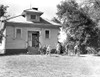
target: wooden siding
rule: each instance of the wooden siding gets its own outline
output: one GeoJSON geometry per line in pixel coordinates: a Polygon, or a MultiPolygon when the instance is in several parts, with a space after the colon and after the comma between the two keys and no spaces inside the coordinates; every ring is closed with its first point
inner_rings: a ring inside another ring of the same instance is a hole
{"type": "Polygon", "coordinates": [[[6,27],[6,33],[8,37],[7,36],[6,43],[6,49],[26,49],[27,47],[28,33],[28,31],[39,31],[40,33],[39,41],[40,41],[43,46],[51,45],[50,46],[52,47],[50,48],[55,48],[56,47],[57,39],[58,30],[60,29],[56,28],[53,28],[55,29],[48,27],[49,28],[45,27],[46,28],[42,27],[31,27],[26,24],[25,23],[26,26],[23,25],[25,24],[18,24],[20,25],[16,24],[8,24],[10,25],[6,27]],[[22,30],[22,38],[20,39],[16,39],[15,34],[15,29],[17,28],[21,28],[22,30]],[[50,38],[48,39],[45,38],[45,30],[50,30],[50,38]],[[14,25],[16,26],[13,26],[14,25]]]}

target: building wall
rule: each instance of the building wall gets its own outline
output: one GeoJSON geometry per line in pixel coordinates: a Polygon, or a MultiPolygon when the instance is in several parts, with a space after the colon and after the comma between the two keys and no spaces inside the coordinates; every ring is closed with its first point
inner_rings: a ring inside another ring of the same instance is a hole
{"type": "Polygon", "coordinates": [[[8,49],[25,49],[26,47],[26,42],[25,31],[26,30],[22,29],[22,37],[19,39],[17,39],[15,35],[16,35],[15,32],[16,28],[20,28],[22,27],[17,27],[7,26],[6,29],[7,38],[6,39],[6,46],[5,44],[7,50],[8,49]]]}
{"type": "Polygon", "coordinates": [[[42,28],[30,27],[26,27],[16,26],[18,27],[14,26],[16,27],[12,26],[7,26],[6,30],[7,36],[6,43],[5,47],[6,45],[6,49],[23,49],[27,48],[28,35],[28,31],[39,31],[40,35],[39,40],[41,42],[42,46],[46,46],[50,45],[52,47],[50,48],[55,48],[56,47],[57,39],[58,29],[46,28],[42,28]],[[16,28],[21,28],[22,32],[22,36],[21,39],[16,39],[15,34],[16,36],[15,31],[16,28]],[[45,30],[50,30],[50,38],[48,39],[45,38],[45,30]]]}
{"type": "Polygon", "coordinates": [[[48,46],[49,44],[51,48],[54,49],[56,46],[57,42],[57,38],[58,30],[56,29],[52,29],[44,28],[46,29],[42,29],[41,38],[41,44],[44,46],[48,46]],[[49,30],[50,32],[50,38],[49,39],[45,38],[45,30],[49,30]]]}

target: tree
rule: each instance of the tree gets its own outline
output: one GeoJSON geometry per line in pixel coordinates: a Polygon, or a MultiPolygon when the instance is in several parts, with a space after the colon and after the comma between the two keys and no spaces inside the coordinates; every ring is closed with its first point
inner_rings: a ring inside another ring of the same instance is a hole
{"type": "Polygon", "coordinates": [[[91,18],[88,14],[88,13],[85,12],[83,8],[78,5],[79,4],[74,1],[76,0],[68,0],[66,1],[62,1],[60,5],[59,3],[57,7],[58,10],[57,15],[60,20],[64,22],[63,23],[64,29],[66,29],[66,32],[68,36],[66,37],[68,37],[67,41],[69,42],[71,41],[75,43],[79,42],[79,47],[80,51],[82,51],[82,53],[87,53],[84,51],[83,50],[85,50],[85,46],[99,47],[98,46],[98,35],[99,29],[98,31],[97,25],[91,18]]]}
{"type": "Polygon", "coordinates": [[[6,12],[8,7],[9,6],[0,5],[0,18],[3,16],[5,16],[5,13],[8,13],[6,12]]]}
{"type": "MultiPolygon", "coordinates": [[[[7,12],[6,13],[8,6],[0,5],[0,18],[4,17],[7,12]]],[[[0,30],[0,43],[2,43],[2,40],[4,36],[3,31],[4,33],[5,25],[4,28],[0,30]]],[[[1,20],[1,22],[2,22],[2,21],[1,20]]],[[[2,26],[2,25],[1,24],[1,26],[2,26]]]]}
{"type": "Polygon", "coordinates": [[[79,6],[83,6],[84,11],[86,11],[94,21],[98,22],[100,19],[100,0],[86,0],[79,6]]]}

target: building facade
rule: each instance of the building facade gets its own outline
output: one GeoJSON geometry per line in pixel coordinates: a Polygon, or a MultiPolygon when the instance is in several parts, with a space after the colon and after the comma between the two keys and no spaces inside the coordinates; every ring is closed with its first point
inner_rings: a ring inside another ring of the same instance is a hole
{"type": "Polygon", "coordinates": [[[35,8],[34,9],[26,10],[23,11],[24,15],[22,16],[11,19],[4,23],[4,24],[6,27],[5,33],[4,33],[6,36],[6,38],[3,38],[3,41],[1,45],[2,47],[5,51],[5,53],[18,53],[24,51],[22,52],[26,52],[28,48],[30,48],[30,52],[35,53],[40,53],[37,51],[39,47],[44,46],[48,46],[48,45],[52,48],[50,49],[55,49],[58,39],[58,34],[60,25],[50,21],[46,19],[44,19],[40,16],[44,13],[37,10],[39,9],[35,8]]]}

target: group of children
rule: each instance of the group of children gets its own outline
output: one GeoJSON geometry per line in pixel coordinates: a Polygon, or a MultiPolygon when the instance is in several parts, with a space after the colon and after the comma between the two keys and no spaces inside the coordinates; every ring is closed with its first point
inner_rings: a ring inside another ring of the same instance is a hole
{"type": "MultiPolygon", "coordinates": [[[[61,44],[59,43],[57,43],[55,53],[60,54],[61,50],[61,44]]],[[[49,44],[46,49],[46,54],[48,54],[46,55],[51,54],[51,48],[49,44]]]]}
{"type": "MultiPolygon", "coordinates": [[[[46,55],[50,54],[51,56],[51,52],[52,50],[50,45],[47,46],[43,47],[40,47],[39,49],[40,53],[46,54],[46,55]]],[[[56,46],[56,50],[53,52],[59,54],[61,53],[61,43],[58,42],[56,46]]]]}
{"type": "Polygon", "coordinates": [[[79,44],[75,43],[77,44],[72,45],[74,44],[67,44],[65,47],[66,51],[65,49],[66,53],[66,54],[71,55],[78,55],[79,57],[80,51],[79,47],[80,49],[79,44]]]}
{"type": "MultiPolygon", "coordinates": [[[[60,52],[64,52],[63,51],[62,45],[59,41],[56,46],[56,48],[55,53],[60,54],[62,53],[60,52]]],[[[74,48],[74,50],[72,50],[72,53],[79,55],[80,50],[79,49],[79,45],[75,45],[74,48]]],[[[49,45],[45,47],[46,56],[47,55],[49,55],[50,54],[51,56],[51,46],[49,45]]],[[[70,52],[71,52],[71,51],[67,45],[66,50],[67,48],[66,52],[70,52]]],[[[68,54],[70,53],[66,53],[68,54]]],[[[71,47],[71,49],[72,49],[72,48],[71,47]]]]}

